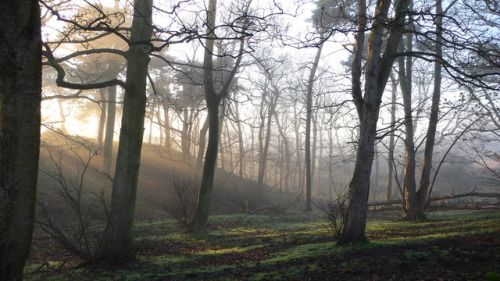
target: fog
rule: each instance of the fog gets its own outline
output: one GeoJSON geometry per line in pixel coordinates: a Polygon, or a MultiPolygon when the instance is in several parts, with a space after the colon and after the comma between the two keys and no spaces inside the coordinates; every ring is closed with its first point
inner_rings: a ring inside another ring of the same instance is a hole
{"type": "Polygon", "coordinates": [[[320,1],[202,0],[67,1],[50,0],[29,2],[0,8],[6,21],[0,28],[0,179],[0,280],[22,280],[26,258],[31,279],[72,278],[89,274],[90,279],[178,280],[197,279],[383,280],[444,279],[494,279],[497,275],[500,168],[500,98],[500,18],[497,1],[320,1]],[[464,261],[449,261],[454,256],[468,256],[464,261]],[[484,262],[487,268],[478,273],[476,267],[484,262]],[[379,241],[366,247],[368,240],[379,241]]]}

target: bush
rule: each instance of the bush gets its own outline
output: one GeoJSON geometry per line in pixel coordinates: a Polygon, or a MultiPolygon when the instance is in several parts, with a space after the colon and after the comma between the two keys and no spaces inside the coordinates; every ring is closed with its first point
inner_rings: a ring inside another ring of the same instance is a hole
{"type": "Polygon", "coordinates": [[[318,208],[323,212],[324,218],[328,224],[327,226],[328,230],[333,236],[334,240],[338,241],[346,225],[349,204],[348,203],[347,193],[342,195],[338,195],[337,199],[331,201],[326,203],[322,203],[318,208]]]}
{"type": "Polygon", "coordinates": [[[176,172],[171,172],[171,178],[172,188],[168,190],[169,195],[171,195],[171,199],[169,206],[165,209],[178,221],[181,226],[187,227],[195,209],[197,200],[198,188],[197,181],[194,177],[190,176],[186,177],[179,177],[176,172]]]}
{"type": "Polygon", "coordinates": [[[51,163],[40,168],[41,174],[46,176],[46,187],[40,190],[40,194],[37,204],[37,227],[51,240],[64,249],[87,262],[92,262],[101,251],[103,236],[108,217],[108,212],[105,201],[106,188],[98,185],[92,185],[86,180],[90,168],[90,164],[97,154],[95,147],[92,143],[69,141],[62,145],[52,146],[45,144],[41,147],[47,150],[51,163]]]}

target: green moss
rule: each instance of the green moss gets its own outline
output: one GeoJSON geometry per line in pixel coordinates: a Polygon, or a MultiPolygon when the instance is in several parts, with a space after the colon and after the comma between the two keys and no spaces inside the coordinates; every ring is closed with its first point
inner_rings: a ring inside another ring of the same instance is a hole
{"type": "MultiPolygon", "coordinates": [[[[302,260],[319,260],[323,257],[334,256],[340,260],[339,264],[333,265],[351,269],[362,265],[363,259],[352,258],[365,250],[376,248],[399,247],[407,245],[412,246],[403,256],[389,258],[389,262],[397,265],[408,262],[430,261],[434,257],[454,261],[455,257],[448,250],[435,246],[420,249],[413,246],[430,243],[437,239],[448,238],[466,234],[470,235],[496,233],[500,230],[500,212],[475,211],[475,212],[454,211],[428,214],[431,220],[419,222],[389,221],[368,221],[367,234],[371,239],[371,243],[355,244],[345,247],[337,247],[335,242],[330,239],[319,212],[306,213],[286,213],[280,216],[248,215],[216,216],[210,219],[211,229],[207,235],[185,235],[180,232],[175,221],[171,220],[136,224],[137,245],[159,245],[166,248],[173,247],[175,251],[158,252],[156,256],[138,256],[138,263],[129,269],[108,269],[101,271],[97,269],[69,269],[64,273],[48,271],[46,280],[123,280],[192,279],[217,277],[232,276],[230,272],[250,272],[244,279],[259,280],[273,280],[296,279],[310,271],[321,271],[320,267],[314,263],[301,264],[302,260]],[[259,254],[259,262],[251,258],[231,265],[231,255],[242,257],[252,257],[259,254]],[[210,260],[222,257],[229,263],[211,264],[210,260]],[[283,267],[276,271],[276,263],[283,267]]],[[[41,265],[31,264],[26,267],[27,280],[39,280],[40,275],[32,274],[41,265]]],[[[57,268],[62,261],[50,263],[51,268],[57,268]]]]}

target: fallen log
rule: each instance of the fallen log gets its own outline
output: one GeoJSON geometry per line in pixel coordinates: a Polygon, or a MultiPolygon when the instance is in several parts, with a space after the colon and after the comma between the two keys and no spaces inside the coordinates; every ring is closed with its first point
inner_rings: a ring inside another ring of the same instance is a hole
{"type": "MultiPolygon", "coordinates": [[[[472,192],[468,192],[470,193],[457,194],[453,194],[442,196],[436,197],[432,197],[428,200],[431,201],[436,201],[452,199],[466,197],[474,197],[495,198],[500,198],[500,193],[492,193],[472,192]]],[[[402,200],[390,200],[392,201],[374,202],[368,203],[369,208],[370,207],[383,206],[389,206],[397,204],[402,204],[402,200]]]]}

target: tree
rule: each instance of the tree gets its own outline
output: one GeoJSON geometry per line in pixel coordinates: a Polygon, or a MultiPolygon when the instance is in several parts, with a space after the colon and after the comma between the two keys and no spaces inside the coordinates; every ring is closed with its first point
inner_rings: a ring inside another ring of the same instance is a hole
{"type": "Polygon", "coordinates": [[[204,90],[208,114],[208,140],[199,193],[197,202],[194,214],[190,221],[187,232],[199,234],[205,232],[207,226],[209,214],[210,201],[217,159],[220,132],[219,131],[219,106],[221,101],[228,95],[229,89],[237,72],[241,62],[244,49],[244,36],[240,41],[240,46],[237,55],[237,59],[233,67],[225,81],[219,81],[218,86],[215,82],[213,63],[214,47],[217,36],[215,32],[216,10],[217,0],[209,0],[206,25],[207,27],[207,35],[204,55],[203,68],[203,74],[204,90]]]}
{"type": "MultiPolygon", "coordinates": [[[[404,185],[406,188],[406,202],[404,210],[405,211],[404,218],[410,220],[425,219],[425,208],[427,204],[428,194],[430,182],[430,178],[435,140],[436,130],[438,121],[439,107],[441,91],[441,62],[437,59],[434,64],[434,88],[433,92],[431,110],[427,132],[423,166],[420,184],[418,190],[416,189],[415,174],[415,148],[410,152],[407,151],[407,157],[412,157],[413,166],[406,166],[405,160],[405,180],[404,185]],[[407,175],[412,175],[411,180],[407,175]]],[[[441,0],[436,0],[436,31],[435,46],[436,57],[442,57],[442,16],[443,12],[441,0]]],[[[413,133],[409,133],[409,129],[413,130],[413,126],[409,126],[411,127],[406,129],[406,146],[409,143],[413,144],[413,133]]],[[[406,124],[407,112],[406,103],[412,102],[405,100],[405,126],[406,124]]],[[[407,50],[411,52],[411,40],[408,40],[407,50]]],[[[411,71],[406,74],[406,80],[411,78],[411,71]]],[[[406,90],[411,100],[411,88],[406,90]]],[[[407,69],[410,69],[411,62],[407,65],[407,69]]],[[[411,107],[410,109],[410,123],[411,121],[411,107]]],[[[408,36],[411,38],[411,34],[408,36]]]]}
{"type": "MultiPolygon", "coordinates": [[[[272,130],[272,118],[275,113],[278,102],[283,90],[280,84],[287,75],[286,61],[282,58],[277,60],[270,58],[265,58],[261,59],[258,59],[258,64],[264,76],[264,82],[261,86],[262,90],[261,97],[261,101],[259,111],[260,123],[258,137],[259,135],[259,159],[257,185],[259,189],[264,186],[265,176],[267,171],[266,166],[268,161],[272,130]]],[[[273,54],[270,51],[269,54],[273,54]]]]}
{"type": "MultiPolygon", "coordinates": [[[[119,85],[125,89],[122,120],[111,201],[111,213],[104,237],[104,247],[100,257],[112,263],[123,263],[134,259],[135,253],[133,247],[133,226],[136,192],[143,135],[146,99],[146,80],[148,73],[149,54],[153,49],[151,38],[153,29],[152,22],[152,0],[136,0],[133,7],[134,13],[129,37],[119,32],[124,30],[121,26],[125,21],[123,14],[118,12],[107,14],[100,5],[91,5],[86,9],[81,10],[72,19],[68,19],[61,15],[56,8],[44,2],[41,3],[60,20],[69,24],[67,37],[76,32],[83,39],[56,42],[56,46],[62,43],[73,44],[84,44],[98,40],[104,36],[115,35],[129,45],[128,51],[124,51],[110,48],[100,48],[78,51],[61,58],[56,59],[49,43],[44,44],[45,48],[44,55],[47,60],[46,64],[52,66],[57,72],[56,85],[73,89],[91,89],[102,88],[119,85]],[[84,83],[77,83],[65,80],[66,71],[60,64],[65,61],[81,56],[99,54],[104,53],[115,54],[125,58],[127,66],[126,81],[122,81],[112,76],[109,80],[84,83]],[[119,19],[116,24],[110,19],[119,19]]],[[[154,50],[161,50],[160,46],[154,50]]]]}
{"type": "MultiPolygon", "coordinates": [[[[312,66],[307,84],[306,103],[306,117],[305,140],[305,182],[306,194],[305,198],[306,204],[305,211],[312,211],[311,204],[311,192],[313,175],[311,171],[312,167],[310,166],[315,164],[314,161],[311,164],[311,133],[312,111],[313,111],[312,104],[314,82],[316,77],[316,71],[318,67],[321,54],[323,47],[323,43],[322,41],[318,47],[316,55],[312,66]]],[[[323,31],[320,31],[320,38],[323,42],[323,31]]]]}
{"type": "Polygon", "coordinates": [[[392,194],[393,174],[394,157],[395,141],[395,136],[396,114],[396,104],[397,82],[391,74],[392,85],[391,106],[391,110],[390,137],[388,149],[389,154],[388,157],[387,183],[386,192],[386,201],[391,201],[392,194]]]}
{"type": "Polygon", "coordinates": [[[360,123],[359,135],[357,145],[357,155],[353,175],[349,185],[347,221],[338,243],[344,244],[351,242],[362,242],[366,241],[365,233],[367,205],[370,185],[370,177],[374,154],[374,146],[378,116],[383,93],[393,64],[404,26],[404,17],[410,1],[406,0],[399,0],[395,6],[394,18],[389,27],[389,37],[384,51],[382,54],[382,39],[389,10],[392,1],[377,1],[375,13],[368,41],[368,51],[366,60],[365,87],[364,94],[361,89],[361,79],[362,71],[361,67],[364,39],[364,33],[367,27],[366,1],[360,0],[358,4],[358,12],[356,40],[352,64],[352,94],[360,123]]]}
{"type": "Polygon", "coordinates": [[[40,9],[38,1],[19,0],[15,1],[1,1],[0,6],[1,19],[0,30],[0,280],[23,280],[23,272],[24,264],[30,251],[34,220],[40,139],[40,116],[41,94],[41,50],[40,9]]]}
{"type": "Polygon", "coordinates": [[[108,260],[114,263],[121,263],[135,259],[135,251],[133,247],[133,226],[137,184],[142,144],[146,101],[146,81],[148,72],[149,54],[149,45],[143,43],[150,41],[153,32],[152,19],[152,0],[134,0],[134,15],[130,33],[130,45],[127,56],[127,69],[122,121],[116,165],[112,191],[110,220],[105,233],[103,255],[108,260]]]}

